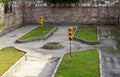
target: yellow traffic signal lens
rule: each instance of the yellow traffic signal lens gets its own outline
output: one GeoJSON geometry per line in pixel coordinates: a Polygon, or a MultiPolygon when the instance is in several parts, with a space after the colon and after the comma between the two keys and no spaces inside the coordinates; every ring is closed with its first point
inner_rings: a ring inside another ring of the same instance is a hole
{"type": "Polygon", "coordinates": [[[69,32],[73,32],[73,28],[71,27],[69,27],[69,32]]]}
{"type": "Polygon", "coordinates": [[[69,36],[69,41],[72,41],[73,37],[71,36],[69,36]]]}
{"type": "Polygon", "coordinates": [[[73,33],[69,33],[69,36],[73,36],[73,33]]]}
{"type": "Polygon", "coordinates": [[[70,37],[72,34],[69,34],[70,37]]]}
{"type": "Polygon", "coordinates": [[[43,25],[43,23],[40,23],[40,25],[43,25]]]}
{"type": "Polygon", "coordinates": [[[72,41],[74,39],[70,38],[69,37],[69,41],[72,41]]]}

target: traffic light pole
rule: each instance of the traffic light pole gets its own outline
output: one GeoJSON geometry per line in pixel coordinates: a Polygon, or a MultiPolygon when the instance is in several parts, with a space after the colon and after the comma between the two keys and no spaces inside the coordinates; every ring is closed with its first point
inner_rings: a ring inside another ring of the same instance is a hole
{"type": "Polygon", "coordinates": [[[73,27],[69,27],[68,30],[68,37],[70,45],[70,57],[72,57],[71,52],[71,43],[73,39],[73,27]]]}
{"type": "MultiPolygon", "coordinates": [[[[43,25],[43,16],[40,16],[39,22],[40,24],[41,29],[43,25]]],[[[41,37],[42,35],[42,29],[41,31],[41,37]]]]}
{"type": "Polygon", "coordinates": [[[70,43],[70,57],[72,57],[71,52],[71,40],[70,43]]]}
{"type": "MultiPolygon", "coordinates": [[[[41,31],[41,37],[42,35],[42,30],[41,31]]],[[[40,27],[42,28],[42,26],[40,27]]]]}

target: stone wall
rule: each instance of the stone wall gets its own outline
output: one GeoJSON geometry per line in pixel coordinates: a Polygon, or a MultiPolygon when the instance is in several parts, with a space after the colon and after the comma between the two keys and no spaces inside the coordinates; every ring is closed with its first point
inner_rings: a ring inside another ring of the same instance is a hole
{"type": "Polygon", "coordinates": [[[118,12],[114,9],[116,8],[111,7],[113,8],[102,7],[98,8],[101,9],[99,11],[99,17],[98,14],[98,9],[97,7],[63,7],[65,8],[61,7],[37,7],[33,8],[26,8],[25,22],[30,23],[39,23],[39,16],[42,16],[40,15],[44,16],[44,21],[47,23],[71,23],[86,24],[94,24],[98,22],[106,24],[113,24],[117,23],[118,12]]]}
{"type": "Polygon", "coordinates": [[[80,5],[80,3],[76,4],[62,4],[64,5],[56,4],[49,4],[45,2],[41,1],[43,2],[35,2],[35,0],[33,1],[26,0],[25,5],[25,22],[28,23],[39,23],[39,16],[44,16],[44,22],[47,23],[65,24],[69,23],[70,24],[97,24],[97,22],[104,24],[114,24],[118,23],[118,7],[114,7],[114,5],[108,6],[106,5],[102,6],[103,5],[96,6],[98,5],[90,6],[85,6],[85,4],[81,5],[83,4],[80,5]]]}
{"type": "Polygon", "coordinates": [[[14,3],[13,6],[12,13],[5,14],[5,19],[7,28],[12,27],[19,25],[23,23],[23,9],[22,11],[21,3],[14,3]]]}
{"type": "MultiPolygon", "coordinates": [[[[9,29],[13,30],[11,29],[16,28],[22,24],[23,24],[23,16],[22,3],[20,2],[13,2],[12,8],[12,12],[10,14],[9,12],[6,14],[5,14],[3,9],[2,14],[2,15],[0,13],[0,16],[4,16],[3,17],[4,21],[1,27],[1,31],[3,32],[9,30],[9,29]]],[[[4,5],[3,8],[4,10],[4,5]]],[[[0,5],[1,5],[1,4],[0,3],[0,5]]],[[[3,5],[3,4],[2,3],[2,5],[3,5]]]]}
{"type": "MultiPolygon", "coordinates": [[[[25,19],[25,23],[36,24],[40,23],[39,22],[39,16],[44,16],[44,22],[47,24],[65,24],[97,24],[97,22],[104,24],[117,24],[118,22],[118,9],[117,7],[109,6],[107,7],[106,5],[102,6],[100,4],[99,9],[97,5],[91,6],[85,6],[85,4],[83,4],[83,5],[79,3],[77,4],[69,4],[71,5],[66,4],[62,5],[56,4],[49,4],[41,0],[42,1],[29,0],[25,0],[25,2],[20,2],[22,1],[17,2],[13,2],[12,8],[12,13],[4,14],[4,9],[1,11],[0,9],[0,17],[4,19],[4,25],[2,25],[2,29],[5,30],[13,28],[18,26],[22,24],[23,24],[23,19],[25,19]],[[24,8],[23,9],[23,4],[26,7],[24,8]],[[24,17],[23,15],[24,12],[24,17]],[[25,9],[25,13],[24,11],[25,9]]],[[[3,3],[2,5],[1,3],[0,6],[4,7],[3,3]]]]}
{"type": "Polygon", "coordinates": [[[0,3],[0,20],[4,19],[4,4],[2,3],[0,3]]]}
{"type": "Polygon", "coordinates": [[[2,30],[4,22],[4,4],[2,3],[0,3],[0,32],[2,30]]]}

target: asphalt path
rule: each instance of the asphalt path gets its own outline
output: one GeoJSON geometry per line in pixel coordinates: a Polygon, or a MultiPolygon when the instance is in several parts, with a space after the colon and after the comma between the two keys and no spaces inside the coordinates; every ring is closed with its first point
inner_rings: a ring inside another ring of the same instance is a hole
{"type": "MultiPolygon", "coordinates": [[[[9,46],[13,46],[28,53],[27,59],[20,67],[20,68],[13,73],[12,72],[11,77],[51,77],[52,74],[59,60],[65,53],[69,53],[69,49],[68,32],[68,26],[64,26],[58,27],[58,29],[54,34],[54,35],[46,40],[30,42],[29,43],[17,44],[15,42],[16,40],[36,27],[38,26],[36,25],[29,25],[17,29],[5,35],[0,38],[0,44],[1,42],[0,48],[8,47],[9,46]],[[49,42],[59,42],[60,44],[64,46],[64,48],[56,50],[50,50],[42,49],[42,46],[49,42]]],[[[73,41],[72,44],[72,52],[75,52],[88,49],[98,49],[101,51],[101,55],[99,56],[102,56],[101,61],[100,60],[102,67],[102,76],[105,77],[120,77],[120,56],[119,52],[115,49],[115,45],[116,43],[113,38],[115,36],[112,36],[110,31],[111,27],[105,27],[101,26],[103,27],[99,27],[100,33],[99,31],[100,41],[100,45],[87,45],[79,42],[73,41]]]]}

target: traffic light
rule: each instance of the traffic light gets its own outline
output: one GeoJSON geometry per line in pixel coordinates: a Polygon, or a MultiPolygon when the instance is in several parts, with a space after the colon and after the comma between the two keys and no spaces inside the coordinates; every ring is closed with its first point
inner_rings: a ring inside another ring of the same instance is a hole
{"type": "Polygon", "coordinates": [[[69,41],[72,41],[73,39],[73,27],[69,27],[68,32],[68,37],[69,41]]]}
{"type": "Polygon", "coordinates": [[[41,27],[42,25],[43,27],[43,16],[40,16],[40,23],[39,21],[41,27]]]}

